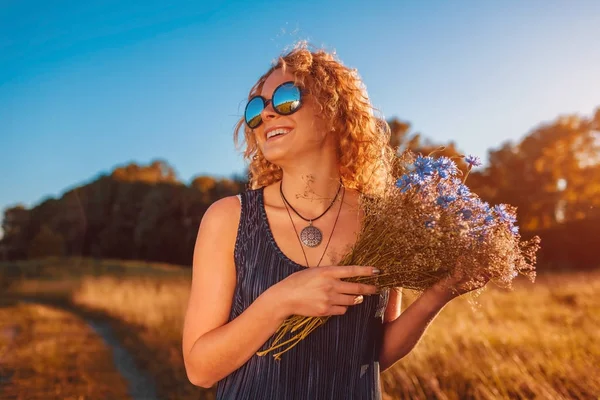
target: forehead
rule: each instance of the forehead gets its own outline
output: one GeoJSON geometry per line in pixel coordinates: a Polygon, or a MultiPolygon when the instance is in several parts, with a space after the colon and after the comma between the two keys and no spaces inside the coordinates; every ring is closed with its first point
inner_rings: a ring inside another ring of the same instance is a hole
{"type": "Polygon", "coordinates": [[[261,93],[262,97],[270,98],[274,90],[280,85],[285,82],[294,81],[294,76],[289,72],[283,73],[282,69],[278,68],[271,73],[266,80],[262,88],[261,93]]]}

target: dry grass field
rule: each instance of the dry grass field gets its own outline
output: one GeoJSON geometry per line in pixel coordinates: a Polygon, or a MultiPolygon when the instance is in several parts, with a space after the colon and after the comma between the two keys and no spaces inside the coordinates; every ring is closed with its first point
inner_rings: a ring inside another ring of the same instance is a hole
{"type": "MultiPolygon", "coordinates": [[[[514,291],[501,290],[491,286],[478,300],[479,306],[474,308],[461,298],[455,300],[443,309],[414,351],[382,375],[386,399],[600,399],[600,272],[541,275],[534,284],[517,280],[514,291]]],[[[167,399],[209,399],[214,397],[213,391],[194,387],[187,382],[181,355],[181,332],[189,288],[190,271],[165,265],[79,259],[51,259],[40,262],[26,262],[14,264],[0,264],[0,290],[4,284],[5,297],[26,296],[62,302],[84,313],[95,313],[108,316],[123,346],[133,353],[139,365],[155,378],[159,397],[167,399]]],[[[19,385],[0,370],[0,391],[19,385]]],[[[107,374],[96,385],[119,381],[118,377],[107,374]]],[[[73,367],[66,362],[54,368],[57,374],[68,373],[59,369],[73,367]]],[[[405,293],[403,308],[413,300],[411,293],[405,293]]],[[[29,380],[30,385],[48,385],[47,381],[29,380]]]]}
{"type": "Polygon", "coordinates": [[[126,382],[113,367],[110,351],[85,322],[68,312],[44,305],[27,303],[16,301],[2,300],[0,304],[0,399],[99,399],[114,399],[127,398],[126,382]]]}

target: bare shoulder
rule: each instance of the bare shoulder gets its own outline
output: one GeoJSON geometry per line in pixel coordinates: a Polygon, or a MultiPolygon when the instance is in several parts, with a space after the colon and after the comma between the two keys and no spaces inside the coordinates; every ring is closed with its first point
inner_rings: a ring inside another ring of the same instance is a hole
{"type": "Polygon", "coordinates": [[[209,210],[212,214],[221,214],[223,215],[235,211],[239,211],[241,207],[240,199],[237,194],[233,196],[228,196],[220,199],[211,204],[211,205],[207,211],[208,214],[209,210]]]}
{"type": "MultiPolygon", "coordinates": [[[[217,264],[227,265],[231,266],[229,254],[233,254],[241,213],[241,205],[238,196],[229,196],[213,202],[203,215],[198,231],[193,256],[193,268],[194,272],[198,272],[202,269],[208,269],[209,272],[220,270],[209,267],[220,257],[225,257],[217,264]]],[[[224,269],[233,271],[233,267],[224,269]]]]}
{"type": "Polygon", "coordinates": [[[234,246],[241,214],[241,205],[240,200],[237,196],[229,196],[218,200],[211,204],[204,214],[201,221],[198,231],[198,239],[196,245],[218,242],[222,245],[232,248],[234,246]]]}
{"type": "Polygon", "coordinates": [[[222,198],[212,203],[205,213],[202,219],[202,223],[206,224],[223,226],[224,224],[228,225],[234,222],[237,227],[241,212],[241,205],[239,197],[236,195],[222,198]]]}

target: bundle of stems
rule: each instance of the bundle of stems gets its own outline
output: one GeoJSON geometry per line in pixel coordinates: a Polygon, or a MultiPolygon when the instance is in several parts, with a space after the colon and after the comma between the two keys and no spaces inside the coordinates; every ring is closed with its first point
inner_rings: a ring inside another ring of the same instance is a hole
{"type": "MultiPolygon", "coordinates": [[[[349,278],[344,280],[375,285],[381,291],[390,288],[401,287],[421,292],[458,270],[468,279],[465,284],[477,288],[482,285],[478,282],[484,272],[498,286],[508,289],[516,276],[523,275],[533,282],[535,278],[535,258],[540,242],[538,236],[528,241],[521,241],[516,222],[515,208],[504,204],[491,207],[470,190],[464,183],[472,167],[478,164],[478,158],[470,156],[465,157],[470,168],[463,179],[457,179],[461,174],[453,160],[445,157],[418,156],[406,151],[401,158],[406,166],[399,177],[390,176],[390,181],[381,195],[361,198],[363,217],[357,240],[352,248],[340,261],[338,265],[367,265],[377,267],[382,272],[374,276],[349,278]]],[[[324,324],[331,317],[311,317],[294,315],[285,320],[276,332],[270,348],[257,354],[261,356],[279,350],[273,355],[277,360],[287,351],[297,345],[313,331],[324,324]]],[[[474,295],[480,294],[483,288],[472,291],[474,295]]]]}

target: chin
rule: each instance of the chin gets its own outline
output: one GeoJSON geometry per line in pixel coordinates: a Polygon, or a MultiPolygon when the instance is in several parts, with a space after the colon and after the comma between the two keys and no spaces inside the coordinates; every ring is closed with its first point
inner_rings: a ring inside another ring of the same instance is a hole
{"type": "Polygon", "coordinates": [[[293,151],[288,146],[274,145],[270,145],[265,146],[261,146],[261,151],[265,159],[271,163],[279,166],[287,160],[294,157],[293,151]]]}
{"type": "Polygon", "coordinates": [[[273,164],[278,165],[276,166],[281,166],[281,164],[285,162],[286,158],[288,158],[288,156],[286,156],[287,152],[283,151],[281,150],[283,149],[272,149],[269,151],[263,152],[263,155],[266,160],[273,164]]]}

